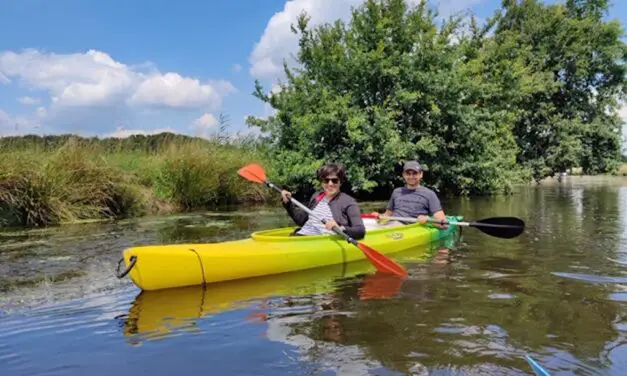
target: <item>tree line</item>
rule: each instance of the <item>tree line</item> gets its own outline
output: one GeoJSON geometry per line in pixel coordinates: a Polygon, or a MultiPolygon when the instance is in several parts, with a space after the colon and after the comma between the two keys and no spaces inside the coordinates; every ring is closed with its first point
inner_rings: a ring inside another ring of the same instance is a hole
{"type": "Polygon", "coordinates": [[[352,10],[351,19],[311,27],[307,13],[302,13],[291,29],[299,38],[296,67],[283,66],[286,79],[279,83],[280,91],[267,94],[257,80],[253,95],[274,108],[275,114],[267,118],[247,117],[247,125],[260,128],[281,182],[294,189],[309,190],[314,185],[314,169],[330,159],[344,163],[350,175],[351,188],[356,192],[386,191],[398,184],[399,166],[406,159],[417,158],[426,165],[425,183],[441,191],[454,194],[488,194],[508,191],[518,182],[538,181],[573,167],[581,167],[585,174],[609,173],[616,170],[622,159],[622,120],[618,114],[620,100],[624,98],[627,48],[622,40],[623,28],[618,20],[605,20],[609,7],[607,0],[568,0],[561,4],[546,4],[536,0],[503,0],[494,14],[483,22],[460,15],[440,21],[437,13],[423,1],[414,7],[404,0],[369,0],[352,10]]]}
{"type": "Polygon", "coordinates": [[[22,150],[53,151],[75,139],[108,153],[165,153],[172,144],[192,143],[212,151],[218,144],[246,154],[252,150],[266,166],[274,182],[301,195],[315,189],[315,170],[328,160],[344,163],[350,176],[346,188],[362,199],[387,197],[392,189],[402,183],[399,169],[406,159],[417,158],[426,168],[424,183],[444,194],[491,194],[511,191],[513,185],[543,179],[578,166],[584,174],[614,173],[625,159],[622,153],[622,121],[617,111],[625,95],[627,45],[622,41],[623,29],[618,20],[607,20],[609,5],[607,0],[568,0],[561,4],[545,4],[537,0],[503,0],[493,15],[480,23],[474,16],[455,15],[444,20],[423,1],[413,7],[404,0],[368,0],[352,10],[351,19],[311,27],[309,15],[302,13],[291,30],[299,36],[298,67],[284,67],[286,79],[279,83],[280,90],[268,94],[257,80],[252,94],[276,110],[270,118],[247,117],[247,125],[260,129],[262,137],[228,137],[222,116],[219,136],[211,141],[177,134],[135,135],[125,138],[81,138],[74,135],[8,137],[0,138],[0,151],[22,150]]]}

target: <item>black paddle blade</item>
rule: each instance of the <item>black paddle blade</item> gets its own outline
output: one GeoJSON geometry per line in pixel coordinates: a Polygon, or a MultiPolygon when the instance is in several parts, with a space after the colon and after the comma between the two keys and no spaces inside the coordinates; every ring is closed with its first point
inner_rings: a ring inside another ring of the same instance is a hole
{"type": "Polygon", "coordinates": [[[492,217],[469,223],[471,227],[474,227],[487,234],[496,237],[508,239],[519,236],[525,230],[525,223],[522,219],[515,217],[492,217]]]}

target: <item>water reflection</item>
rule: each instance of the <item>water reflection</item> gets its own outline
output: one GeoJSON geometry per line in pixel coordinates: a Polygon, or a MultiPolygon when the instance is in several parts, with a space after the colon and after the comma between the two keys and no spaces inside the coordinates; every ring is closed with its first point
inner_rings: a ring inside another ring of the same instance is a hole
{"type": "MultiPolygon", "coordinates": [[[[357,262],[276,275],[218,283],[202,286],[195,286],[155,291],[142,291],[136,297],[124,321],[124,334],[133,337],[138,336],[139,340],[160,339],[194,326],[194,320],[232,310],[245,308],[261,300],[270,307],[276,299],[283,300],[288,306],[301,296],[317,296],[344,289],[349,286],[353,289],[356,299],[367,300],[389,299],[399,295],[403,280],[392,276],[375,273],[372,264],[365,260],[357,262]]],[[[441,262],[446,252],[440,252],[446,244],[450,245],[455,238],[451,237],[437,242],[398,253],[398,258],[406,263],[415,264],[423,263],[433,258],[436,263],[441,262]]],[[[258,310],[251,314],[251,319],[263,317],[264,313],[258,310]]],[[[137,343],[137,338],[132,338],[133,343],[137,343]]]]}
{"type": "MultiPolygon", "coordinates": [[[[521,188],[513,197],[443,199],[447,213],[462,214],[468,220],[497,216],[519,216],[527,222],[527,231],[518,238],[506,240],[488,236],[475,229],[464,229],[460,241],[398,256],[411,275],[402,283],[377,276],[368,262],[207,286],[140,293],[126,281],[116,281],[113,272],[120,250],[129,245],[203,241],[219,241],[246,237],[254,230],[290,225],[281,207],[247,208],[236,212],[194,213],[167,218],[145,218],[121,222],[0,234],[0,272],[8,283],[0,301],[0,369],[9,373],[30,374],[90,374],[90,370],[122,374],[171,374],[165,359],[177,364],[191,364],[184,372],[198,371],[194,367],[207,367],[207,356],[218,369],[215,373],[300,374],[336,373],[413,374],[531,374],[523,355],[530,354],[553,374],[624,374],[627,367],[627,310],[627,180],[591,179],[572,177],[559,184],[548,182],[541,186],[521,188]],[[39,294],[51,309],[29,312],[16,300],[23,317],[6,310],[6,298],[27,299],[39,294]],[[98,295],[98,306],[90,307],[69,298],[98,295]],[[56,369],[59,360],[78,368],[56,369]],[[55,353],[58,342],[64,344],[63,352],[55,353]],[[125,368],[119,370],[118,359],[122,356],[125,368]],[[452,248],[451,252],[436,252],[442,248],[452,248]]],[[[366,210],[380,210],[385,203],[364,204],[366,210]]]]}

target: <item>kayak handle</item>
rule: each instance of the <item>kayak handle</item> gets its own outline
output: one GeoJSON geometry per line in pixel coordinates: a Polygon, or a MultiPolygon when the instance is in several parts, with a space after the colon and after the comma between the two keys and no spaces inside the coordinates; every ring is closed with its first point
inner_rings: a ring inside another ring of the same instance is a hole
{"type": "Polygon", "coordinates": [[[124,258],[120,259],[117,265],[116,272],[116,277],[120,279],[127,275],[135,265],[137,261],[137,257],[138,256],[134,255],[130,257],[130,263],[128,267],[121,273],[119,272],[120,267],[124,260],[124,258]]]}

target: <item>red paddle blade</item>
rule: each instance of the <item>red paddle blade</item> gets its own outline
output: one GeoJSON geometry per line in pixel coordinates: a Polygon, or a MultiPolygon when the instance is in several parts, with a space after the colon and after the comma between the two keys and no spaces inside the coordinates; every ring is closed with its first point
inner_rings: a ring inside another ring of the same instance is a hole
{"type": "Polygon", "coordinates": [[[368,219],[377,219],[377,216],[374,215],[370,213],[362,213],[361,216],[361,218],[368,219]]]}
{"type": "Polygon", "coordinates": [[[377,273],[364,277],[363,286],[359,295],[361,300],[378,299],[388,299],[397,296],[404,280],[398,276],[378,272],[377,273]]]}
{"type": "Polygon", "coordinates": [[[380,272],[384,273],[393,274],[402,277],[408,276],[404,268],[389,258],[380,253],[364,244],[360,242],[357,245],[364,253],[366,256],[380,272]]]}
{"type": "Polygon", "coordinates": [[[264,169],[259,164],[252,163],[240,168],[237,172],[238,174],[248,180],[258,183],[264,183],[266,179],[266,175],[264,169]]]}

